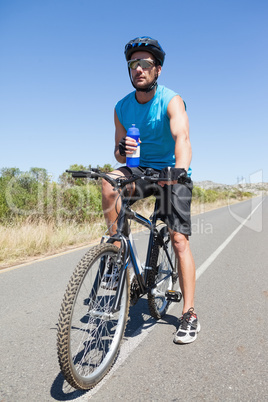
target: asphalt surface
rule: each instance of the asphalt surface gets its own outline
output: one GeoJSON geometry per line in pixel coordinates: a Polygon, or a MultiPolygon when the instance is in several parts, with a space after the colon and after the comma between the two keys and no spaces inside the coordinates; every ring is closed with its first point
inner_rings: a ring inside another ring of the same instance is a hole
{"type": "MultiPolygon", "coordinates": [[[[268,371],[268,224],[268,197],[255,199],[193,217],[193,234],[191,244],[197,270],[196,308],[201,325],[201,331],[196,341],[190,345],[176,345],[172,342],[181,308],[181,304],[173,304],[164,319],[156,323],[149,315],[146,299],[141,299],[136,306],[130,308],[129,319],[120,355],[114,367],[108,375],[97,387],[86,393],[74,390],[65,383],[58,366],[56,347],[56,333],[59,310],[66,286],[74,268],[86,251],[84,249],[10,270],[0,271],[0,402],[19,401],[116,401],[120,400],[129,401],[268,401],[267,375],[268,371]]],[[[141,237],[136,236],[138,249],[145,244],[146,234],[141,237]]]]}

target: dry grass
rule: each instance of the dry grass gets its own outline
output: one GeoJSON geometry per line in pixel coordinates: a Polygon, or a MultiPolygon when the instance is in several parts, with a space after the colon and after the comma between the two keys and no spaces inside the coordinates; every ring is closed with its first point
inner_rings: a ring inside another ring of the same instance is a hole
{"type": "MultiPolygon", "coordinates": [[[[106,229],[103,219],[91,224],[86,224],[80,225],[73,223],[65,223],[59,224],[43,222],[27,222],[14,224],[10,226],[0,226],[0,269],[24,262],[30,259],[53,254],[69,249],[92,243],[101,237],[104,233],[106,229]]],[[[211,204],[207,203],[203,204],[193,202],[192,207],[192,213],[193,215],[224,206],[229,204],[230,200],[222,200],[211,204]]],[[[143,203],[139,202],[135,203],[135,209],[148,218],[151,214],[153,210],[153,200],[148,199],[148,201],[143,203]]],[[[132,221],[131,230],[139,230],[141,226],[132,221]]],[[[232,204],[239,201],[232,200],[232,204]]]]}
{"type": "Polygon", "coordinates": [[[30,222],[17,224],[10,226],[0,226],[0,269],[12,265],[24,262],[32,257],[38,257],[53,254],[80,245],[85,245],[90,243],[103,234],[104,230],[104,223],[100,221],[93,224],[89,224],[79,225],[71,223],[64,223],[60,225],[56,225],[53,223],[40,222],[36,223],[30,222]]]}
{"type": "MultiPolygon", "coordinates": [[[[228,199],[218,200],[217,201],[210,203],[205,203],[195,202],[197,201],[192,202],[191,215],[195,215],[210,211],[215,209],[219,208],[233,204],[243,201],[243,199],[240,200],[236,199],[230,199],[232,198],[228,199]]],[[[247,199],[249,198],[245,198],[245,200],[247,199]]]]}

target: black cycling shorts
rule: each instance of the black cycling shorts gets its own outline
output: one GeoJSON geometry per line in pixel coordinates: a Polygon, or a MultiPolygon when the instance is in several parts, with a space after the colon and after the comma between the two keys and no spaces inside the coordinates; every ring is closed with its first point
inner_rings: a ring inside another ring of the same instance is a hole
{"type": "MultiPolygon", "coordinates": [[[[154,195],[158,201],[158,206],[157,217],[167,224],[168,227],[174,231],[180,233],[187,235],[191,235],[191,215],[190,213],[193,185],[192,181],[188,182],[184,184],[166,185],[162,187],[156,184],[149,183],[142,179],[135,182],[135,192],[129,199],[131,205],[138,200],[143,199],[151,195],[154,195]]],[[[127,169],[130,174],[140,175],[142,176],[145,172],[146,168],[141,167],[131,168],[125,167],[122,169],[127,169]]],[[[160,171],[153,169],[154,171],[159,173],[160,171]]]]}

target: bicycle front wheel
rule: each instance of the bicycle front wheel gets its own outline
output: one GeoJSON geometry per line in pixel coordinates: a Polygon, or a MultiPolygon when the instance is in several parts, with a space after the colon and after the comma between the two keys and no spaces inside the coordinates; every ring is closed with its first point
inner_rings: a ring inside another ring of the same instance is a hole
{"type": "Polygon", "coordinates": [[[115,266],[118,256],[118,247],[105,243],[92,248],[84,257],[76,268],[67,287],[61,307],[58,326],[58,336],[57,343],[59,363],[63,374],[68,383],[75,388],[87,390],[96,385],[107,373],[116,359],[125,328],[129,309],[129,278],[127,273],[120,304],[119,311],[113,312],[112,307],[116,292],[113,286],[103,282],[103,278],[111,271],[111,263],[115,266]]]}
{"type": "Polygon", "coordinates": [[[177,265],[177,260],[173,249],[169,232],[167,226],[163,224],[163,225],[159,232],[163,241],[157,238],[152,249],[150,264],[151,270],[148,271],[148,286],[152,288],[152,293],[148,292],[148,305],[151,316],[158,320],[165,315],[169,306],[170,302],[166,300],[165,294],[167,290],[173,290],[176,279],[177,265]],[[172,265],[171,265],[166,253],[165,246],[169,255],[172,265]]]}

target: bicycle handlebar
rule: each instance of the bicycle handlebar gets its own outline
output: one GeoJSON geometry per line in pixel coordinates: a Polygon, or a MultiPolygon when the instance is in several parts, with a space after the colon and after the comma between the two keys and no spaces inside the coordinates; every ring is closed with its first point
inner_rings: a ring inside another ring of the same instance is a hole
{"type": "MultiPolygon", "coordinates": [[[[140,179],[145,180],[151,183],[156,183],[161,180],[162,181],[170,181],[170,178],[163,178],[159,179],[159,173],[156,173],[152,168],[147,168],[144,174],[140,176],[136,175],[133,175],[129,177],[121,176],[114,178],[96,168],[92,168],[91,170],[87,171],[78,171],[66,170],[67,173],[71,173],[73,178],[86,178],[95,179],[102,178],[109,182],[113,187],[118,188],[122,188],[129,184],[134,182],[140,179]]],[[[185,182],[188,180],[184,177],[185,182]]]]}
{"type": "MultiPolygon", "coordinates": [[[[120,176],[116,178],[112,178],[111,176],[106,173],[102,172],[99,169],[93,168],[88,171],[78,171],[66,170],[67,173],[71,173],[73,178],[86,178],[95,179],[102,178],[106,180],[114,187],[118,188],[122,188],[129,184],[141,179],[148,181],[152,183],[157,183],[159,180],[159,174],[155,173],[152,169],[148,168],[146,169],[145,174],[141,176],[135,175],[128,177],[120,176]]],[[[168,181],[168,179],[162,179],[161,177],[161,181],[168,181]]]]}

